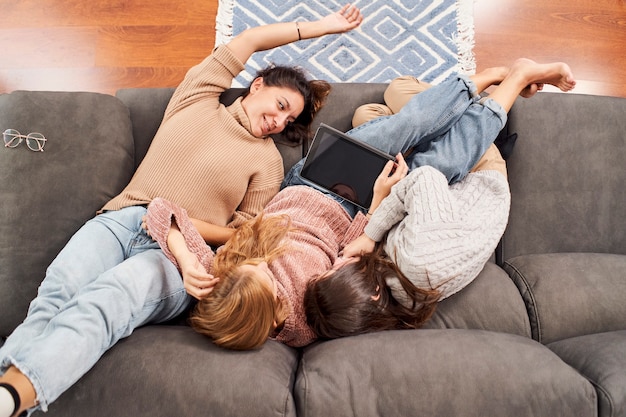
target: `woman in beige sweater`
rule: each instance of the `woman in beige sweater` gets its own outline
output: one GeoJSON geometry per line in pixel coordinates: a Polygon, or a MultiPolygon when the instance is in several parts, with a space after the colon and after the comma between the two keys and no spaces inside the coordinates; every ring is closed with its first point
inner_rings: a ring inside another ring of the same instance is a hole
{"type": "Polygon", "coordinates": [[[185,311],[193,299],[185,289],[179,272],[141,227],[147,206],[155,197],[166,197],[188,210],[205,242],[216,244],[224,243],[239,225],[258,214],[262,208],[278,191],[283,175],[282,158],[269,136],[282,132],[296,141],[307,133],[313,117],[330,89],[328,83],[308,81],[301,71],[282,67],[268,69],[253,80],[246,95],[225,108],[218,99],[253,53],[299,40],[348,31],[358,26],[363,18],[358,8],[346,6],[341,10],[317,21],[281,23],[247,29],[227,44],[219,47],[199,65],[191,69],[172,97],[161,125],[146,156],[128,186],[78,231],[50,266],[25,319],[0,348],[0,417],[6,417],[37,409],[43,410],[93,366],[108,349],[139,326],[168,320],[185,311]]]}

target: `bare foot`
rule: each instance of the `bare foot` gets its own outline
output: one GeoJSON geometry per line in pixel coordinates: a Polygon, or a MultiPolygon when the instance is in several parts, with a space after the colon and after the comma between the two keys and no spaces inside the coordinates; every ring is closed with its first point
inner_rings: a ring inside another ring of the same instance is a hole
{"type": "Polygon", "coordinates": [[[523,97],[526,94],[534,95],[540,89],[539,85],[544,84],[549,84],[554,86],[563,91],[570,91],[575,87],[576,83],[572,72],[570,68],[567,64],[560,62],[545,64],[539,64],[529,59],[523,58],[516,60],[509,72],[510,76],[517,75],[529,86],[522,93],[523,97]]]}
{"type": "Polygon", "coordinates": [[[533,83],[524,88],[519,95],[525,98],[529,98],[533,96],[539,91],[543,90],[544,84],[542,83],[533,83]]]}

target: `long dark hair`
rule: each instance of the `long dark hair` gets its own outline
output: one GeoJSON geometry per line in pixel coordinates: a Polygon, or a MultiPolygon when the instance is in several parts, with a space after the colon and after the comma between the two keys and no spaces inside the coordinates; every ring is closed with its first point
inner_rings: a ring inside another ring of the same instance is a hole
{"type": "Polygon", "coordinates": [[[373,253],[363,255],[358,261],[344,265],[336,271],[326,276],[309,281],[305,294],[304,303],[308,324],[320,339],[329,339],[391,329],[413,329],[421,327],[434,313],[439,297],[439,291],[421,289],[415,286],[384,253],[382,245],[378,245],[373,253]],[[397,277],[410,302],[408,306],[400,302],[391,294],[386,278],[397,277]]]}
{"type": "Polygon", "coordinates": [[[311,125],[316,114],[323,107],[332,87],[328,82],[321,80],[309,80],[304,70],[298,67],[282,66],[271,66],[257,72],[255,78],[263,77],[263,83],[267,86],[290,88],[300,93],[304,99],[304,106],[303,110],[293,123],[288,124],[281,134],[282,138],[288,142],[296,144],[305,143],[311,136],[311,125]]]}

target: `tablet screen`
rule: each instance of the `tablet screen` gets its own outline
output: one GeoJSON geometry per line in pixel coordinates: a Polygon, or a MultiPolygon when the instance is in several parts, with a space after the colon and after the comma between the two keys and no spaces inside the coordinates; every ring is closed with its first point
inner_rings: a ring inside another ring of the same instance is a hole
{"type": "Polygon", "coordinates": [[[322,124],[318,129],[301,172],[302,177],[331,192],[344,198],[365,209],[369,208],[373,195],[373,184],[387,162],[394,158],[337,130],[322,124]]]}

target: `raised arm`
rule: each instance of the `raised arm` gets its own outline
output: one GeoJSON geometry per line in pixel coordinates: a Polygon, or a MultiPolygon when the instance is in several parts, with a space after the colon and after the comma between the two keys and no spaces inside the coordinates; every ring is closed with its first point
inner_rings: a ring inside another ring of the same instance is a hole
{"type": "MultiPolygon", "coordinates": [[[[371,205],[366,216],[371,217],[382,202],[391,192],[391,188],[407,175],[408,171],[408,167],[402,155],[398,154],[396,157],[398,163],[388,162],[381,173],[378,177],[373,187],[374,193],[371,205]]],[[[369,253],[373,251],[377,241],[371,238],[364,233],[344,247],[342,254],[344,258],[359,256],[365,253],[369,253]]]]}
{"type": "Polygon", "coordinates": [[[358,27],[364,18],[359,9],[351,4],[347,4],[340,10],[317,21],[303,22],[277,23],[254,27],[245,30],[230,41],[227,46],[239,60],[244,63],[256,52],[270,49],[300,40],[314,38],[329,34],[343,33],[358,27]]]}

